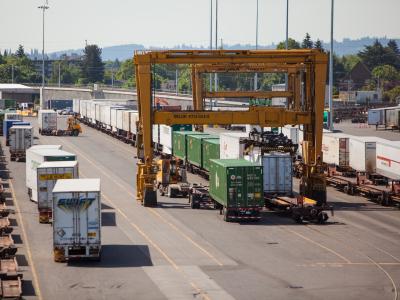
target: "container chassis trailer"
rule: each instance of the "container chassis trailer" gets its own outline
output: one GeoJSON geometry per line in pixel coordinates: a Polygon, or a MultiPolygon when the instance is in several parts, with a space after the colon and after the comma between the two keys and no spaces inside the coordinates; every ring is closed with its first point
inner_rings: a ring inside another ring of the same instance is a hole
{"type": "Polygon", "coordinates": [[[11,150],[10,148],[10,160],[12,161],[25,162],[26,160],[26,151],[24,150],[11,150]]]}
{"type": "Polygon", "coordinates": [[[281,196],[265,195],[266,208],[267,207],[273,210],[288,212],[294,220],[298,223],[303,223],[304,221],[322,224],[326,223],[329,218],[327,211],[330,211],[332,216],[334,215],[334,211],[332,206],[326,204],[318,205],[316,201],[305,197],[299,196],[295,197],[291,196],[281,196]]]}
{"type": "Polygon", "coordinates": [[[386,181],[387,185],[376,185],[381,181],[373,181],[366,179],[366,176],[357,174],[356,177],[347,177],[339,175],[335,175],[327,177],[327,184],[332,186],[341,191],[349,195],[361,195],[375,202],[385,206],[391,205],[395,206],[400,207],[400,183],[397,181],[393,181],[390,183],[386,181]]]}

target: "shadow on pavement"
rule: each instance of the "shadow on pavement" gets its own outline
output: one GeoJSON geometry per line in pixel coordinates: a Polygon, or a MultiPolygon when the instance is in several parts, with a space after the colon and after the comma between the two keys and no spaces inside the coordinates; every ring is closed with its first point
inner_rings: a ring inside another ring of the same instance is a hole
{"type": "Polygon", "coordinates": [[[29,296],[36,296],[36,293],[33,284],[31,280],[28,280],[24,279],[22,285],[22,294],[24,297],[29,296]]]}
{"type": "Polygon", "coordinates": [[[101,261],[99,262],[82,260],[82,261],[75,260],[68,262],[68,266],[75,267],[83,267],[106,268],[117,268],[136,267],[151,266],[153,265],[150,256],[149,249],[147,245],[103,245],[102,248],[101,261]]]}

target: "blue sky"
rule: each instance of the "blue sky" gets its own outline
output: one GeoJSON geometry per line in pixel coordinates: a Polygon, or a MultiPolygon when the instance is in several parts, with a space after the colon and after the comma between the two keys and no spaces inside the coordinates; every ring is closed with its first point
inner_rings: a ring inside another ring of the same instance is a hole
{"type": "MultiPolygon", "coordinates": [[[[181,43],[209,46],[210,24],[210,0],[67,0],[49,0],[50,9],[46,13],[46,51],[82,48],[86,39],[91,43],[96,43],[102,47],[107,46],[132,43],[144,44],[146,46],[163,46],[172,47],[181,43]]],[[[400,0],[335,0],[335,39],[340,40],[346,37],[353,38],[372,36],[400,38],[400,0]]],[[[35,48],[41,49],[41,11],[36,7],[43,4],[43,0],[0,0],[0,49],[15,49],[21,43],[26,49],[35,48]]],[[[218,34],[224,43],[255,43],[255,22],[256,0],[219,0],[219,29],[218,34]]],[[[299,40],[304,37],[305,32],[309,32],[314,39],[319,38],[325,41],[329,41],[330,23],[330,0],[290,0],[290,14],[289,35],[299,40]]],[[[279,42],[285,38],[285,14],[286,0],[259,0],[259,43],[264,45],[279,42]]]]}

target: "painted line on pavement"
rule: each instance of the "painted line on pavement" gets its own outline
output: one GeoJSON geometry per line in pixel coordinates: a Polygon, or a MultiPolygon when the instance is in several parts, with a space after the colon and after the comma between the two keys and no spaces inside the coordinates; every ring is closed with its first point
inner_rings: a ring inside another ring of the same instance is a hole
{"type": "Polygon", "coordinates": [[[21,211],[17,200],[15,194],[15,192],[11,179],[8,179],[9,184],[11,191],[12,198],[15,204],[15,206],[17,210],[17,215],[21,226],[21,230],[23,235],[24,243],[25,244],[28,257],[28,261],[32,271],[33,280],[33,284],[34,284],[38,299],[41,300],[43,299],[42,294],[40,288],[37,272],[35,266],[30,248],[29,242],[27,236],[24,223],[21,215],[21,211]]]}

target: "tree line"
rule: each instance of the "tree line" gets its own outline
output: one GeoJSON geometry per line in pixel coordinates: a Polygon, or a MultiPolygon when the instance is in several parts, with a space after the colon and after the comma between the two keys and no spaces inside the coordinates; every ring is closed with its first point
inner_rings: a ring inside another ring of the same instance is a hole
{"type": "MultiPolygon", "coordinates": [[[[395,101],[400,95],[400,51],[396,42],[392,39],[384,46],[377,39],[372,45],[366,46],[357,54],[340,56],[333,55],[334,85],[334,93],[338,94],[340,84],[354,67],[357,63],[362,62],[371,73],[370,80],[362,83],[356,83],[364,90],[374,90],[378,88],[383,89],[385,101],[395,101]]],[[[103,62],[101,58],[101,49],[96,45],[89,45],[84,48],[83,56],[77,60],[72,60],[65,56],[56,63],[52,63],[52,73],[45,81],[51,83],[72,84],[80,85],[95,83],[113,84],[127,88],[134,88],[136,83],[132,58],[121,62],[117,60],[103,62]]],[[[41,83],[41,73],[36,70],[33,63],[24,52],[24,48],[21,44],[15,53],[10,53],[6,51],[0,55],[0,82],[10,82],[12,72],[16,83],[41,83]]],[[[158,90],[162,88],[175,87],[176,79],[178,83],[177,87],[179,92],[186,93],[191,93],[191,67],[186,65],[155,65],[153,69],[153,88],[158,90]]],[[[218,74],[217,90],[246,90],[253,89],[255,85],[253,74],[218,74]]],[[[257,88],[261,90],[271,90],[272,86],[284,82],[284,75],[273,73],[258,73],[257,88]]],[[[297,41],[291,38],[288,39],[288,49],[317,49],[324,51],[323,43],[318,39],[314,42],[308,32],[302,41],[297,41]]],[[[205,74],[204,79],[204,85],[206,89],[215,88],[214,79],[205,74]]],[[[283,41],[277,45],[277,49],[285,49],[287,44],[283,41]]]]}

